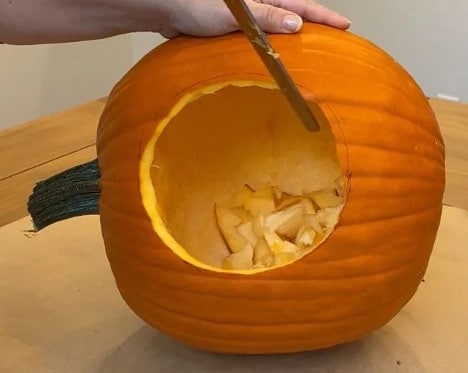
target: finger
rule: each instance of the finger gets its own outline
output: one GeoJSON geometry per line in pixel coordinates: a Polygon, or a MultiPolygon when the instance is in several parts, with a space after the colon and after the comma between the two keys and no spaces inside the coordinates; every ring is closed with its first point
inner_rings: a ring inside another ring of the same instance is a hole
{"type": "Polygon", "coordinates": [[[258,3],[252,3],[250,7],[252,13],[258,22],[261,29],[266,32],[273,33],[293,33],[299,31],[302,26],[302,18],[296,14],[288,10],[270,5],[258,3]]]}
{"type": "Polygon", "coordinates": [[[295,13],[302,17],[307,21],[311,22],[324,24],[341,29],[348,29],[351,23],[347,18],[332,10],[322,5],[310,0],[256,0],[260,3],[266,4],[281,8],[295,13]]]}

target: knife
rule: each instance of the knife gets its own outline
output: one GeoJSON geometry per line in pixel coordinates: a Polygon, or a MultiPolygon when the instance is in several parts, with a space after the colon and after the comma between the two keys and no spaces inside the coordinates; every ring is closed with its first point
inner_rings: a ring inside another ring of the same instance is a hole
{"type": "Polygon", "coordinates": [[[314,102],[309,103],[312,107],[314,114],[299,91],[280,59],[279,54],[274,51],[265,34],[261,29],[244,0],[224,0],[224,1],[236,19],[239,25],[260,57],[294,110],[299,117],[306,128],[311,131],[319,131],[320,127],[317,117],[325,118],[318,104],[314,102]]]}

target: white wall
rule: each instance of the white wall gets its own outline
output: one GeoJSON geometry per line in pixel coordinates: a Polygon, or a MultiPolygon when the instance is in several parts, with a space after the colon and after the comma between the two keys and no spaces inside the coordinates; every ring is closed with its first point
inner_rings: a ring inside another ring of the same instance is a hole
{"type": "Polygon", "coordinates": [[[429,96],[435,96],[439,93],[457,96],[463,101],[468,101],[468,0],[396,0],[388,1],[366,0],[322,0],[323,4],[341,12],[353,21],[352,31],[369,39],[384,49],[399,61],[415,78],[429,96]]]}
{"type": "Polygon", "coordinates": [[[55,45],[21,46],[0,45],[0,130],[5,128],[14,126],[38,117],[70,107],[87,101],[106,96],[112,87],[128,69],[150,50],[165,40],[161,36],[150,33],[143,33],[115,37],[97,41],[55,45]]]}
{"type": "Polygon", "coordinates": [[[97,98],[106,96],[111,88],[133,63],[133,45],[131,36],[120,36],[104,40],[88,42],[56,45],[26,46],[18,46],[0,45],[0,129],[13,126],[49,113],[57,111],[97,98]]]}

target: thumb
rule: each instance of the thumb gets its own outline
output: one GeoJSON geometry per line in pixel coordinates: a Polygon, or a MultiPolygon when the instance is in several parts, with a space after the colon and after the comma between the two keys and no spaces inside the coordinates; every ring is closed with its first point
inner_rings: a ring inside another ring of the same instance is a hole
{"type": "Polygon", "coordinates": [[[270,5],[257,3],[253,3],[251,7],[252,14],[253,14],[260,26],[260,28],[266,32],[273,33],[294,33],[300,30],[303,24],[302,18],[296,14],[290,11],[270,5]]]}

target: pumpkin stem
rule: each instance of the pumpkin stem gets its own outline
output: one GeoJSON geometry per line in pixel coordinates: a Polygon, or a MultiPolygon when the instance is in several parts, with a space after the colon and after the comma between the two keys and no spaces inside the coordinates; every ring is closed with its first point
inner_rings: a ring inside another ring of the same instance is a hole
{"type": "Polygon", "coordinates": [[[100,180],[100,172],[97,158],[95,160],[73,167],[36,184],[28,201],[28,211],[32,219],[34,226],[34,231],[39,231],[52,224],[70,218],[85,215],[94,215],[99,214],[100,180]]]}

